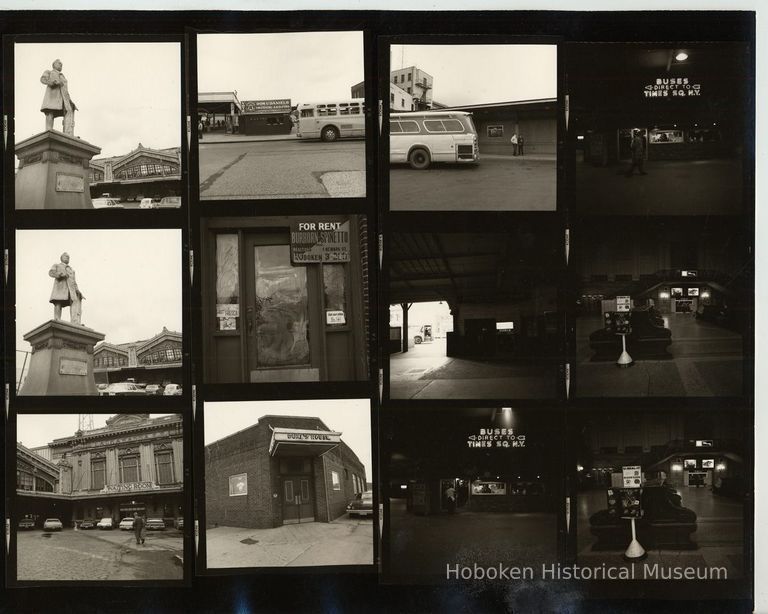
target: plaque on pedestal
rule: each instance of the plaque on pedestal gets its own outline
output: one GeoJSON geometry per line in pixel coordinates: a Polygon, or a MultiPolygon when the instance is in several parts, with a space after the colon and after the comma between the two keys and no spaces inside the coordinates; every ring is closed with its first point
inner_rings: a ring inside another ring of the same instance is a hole
{"type": "Polygon", "coordinates": [[[97,154],[101,152],[100,148],[78,138],[53,130],[47,130],[16,144],[16,154],[19,159],[19,166],[15,181],[15,197],[16,209],[93,209],[90,196],[89,177],[90,160],[97,154]]]}
{"type": "Polygon", "coordinates": [[[95,383],[93,367],[93,353],[95,344],[104,339],[105,335],[86,327],[59,320],[50,320],[24,335],[23,339],[31,344],[32,350],[29,371],[18,395],[97,395],[98,391],[95,383]]]}

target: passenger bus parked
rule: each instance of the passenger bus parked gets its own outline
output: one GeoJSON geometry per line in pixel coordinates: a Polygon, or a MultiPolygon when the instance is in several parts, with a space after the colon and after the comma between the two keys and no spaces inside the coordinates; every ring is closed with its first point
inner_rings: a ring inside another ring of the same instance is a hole
{"type": "Polygon", "coordinates": [[[365,114],[364,99],[353,99],[347,101],[299,104],[297,109],[298,115],[297,137],[304,139],[318,139],[328,142],[335,141],[341,138],[355,137],[360,138],[365,136],[365,114]]]}
{"type": "Polygon", "coordinates": [[[412,168],[419,170],[427,169],[432,162],[461,163],[478,163],[479,153],[477,134],[470,113],[457,111],[425,111],[423,112],[394,113],[390,114],[390,163],[409,163],[412,168]]]}

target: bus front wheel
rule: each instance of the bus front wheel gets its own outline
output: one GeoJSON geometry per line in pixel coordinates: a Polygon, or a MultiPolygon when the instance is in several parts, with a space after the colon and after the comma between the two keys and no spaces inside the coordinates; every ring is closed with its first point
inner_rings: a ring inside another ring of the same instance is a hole
{"type": "Polygon", "coordinates": [[[339,139],[339,133],[337,129],[333,127],[327,127],[323,129],[321,136],[323,142],[331,142],[335,141],[339,139]]]}
{"type": "Polygon", "coordinates": [[[428,168],[430,164],[430,157],[428,152],[422,148],[416,148],[411,151],[408,158],[411,168],[418,170],[423,170],[428,168]]]}

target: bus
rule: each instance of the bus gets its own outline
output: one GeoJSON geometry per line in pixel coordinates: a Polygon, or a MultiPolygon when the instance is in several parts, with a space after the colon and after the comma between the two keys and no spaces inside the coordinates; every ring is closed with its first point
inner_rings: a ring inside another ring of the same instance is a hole
{"type": "Polygon", "coordinates": [[[477,133],[470,113],[458,111],[425,111],[419,112],[391,113],[389,122],[390,132],[390,163],[409,163],[412,169],[426,170],[432,162],[463,163],[475,164],[479,162],[479,151],[477,133]]]}
{"type": "Polygon", "coordinates": [[[363,138],[365,134],[365,112],[364,99],[352,99],[347,101],[299,104],[297,108],[298,116],[297,137],[304,139],[319,139],[325,142],[332,142],[344,138],[363,138]]]}

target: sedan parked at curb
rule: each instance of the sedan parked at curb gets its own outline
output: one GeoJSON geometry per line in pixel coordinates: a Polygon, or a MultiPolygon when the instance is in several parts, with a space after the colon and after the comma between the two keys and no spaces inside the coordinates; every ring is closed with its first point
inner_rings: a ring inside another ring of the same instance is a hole
{"type": "Polygon", "coordinates": [[[96,528],[96,521],[93,519],[85,519],[80,523],[79,528],[82,530],[87,530],[96,528]]]}
{"type": "Polygon", "coordinates": [[[165,521],[161,518],[149,518],[146,522],[146,528],[148,531],[153,530],[165,530],[165,521]]]}
{"type": "Polygon", "coordinates": [[[60,531],[63,529],[63,525],[60,519],[56,518],[49,518],[44,521],[43,526],[43,531],[60,531]]]}
{"type": "Polygon", "coordinates": [[[355,499],[348,504],[347,508],[347,512],[350,518],[355,515],[359,517],[366,516],[373,516],[373,495],[372,491],[366,491],[362,493],[358,493],[355,499]]]}
{"type": "Polygon", "coordinates": [[[28,518],[24,518],[19,521],[18,526],[18,530],[31,530],[35,528],[35,524],[34,520],[28,518]]]}
{"type": "Polygon", "coordinates": [[[130,517],[125,518],[120,521],[119,525],[119,529],[122,530],[133,530],[134,518],[130,517]]]}
{"type": "Polygon", "coordinates": [[[110,530],[114,528],[113,521],[111,517],[104,517],[97,523],[96,527],[101,530],[110,530]]]}

